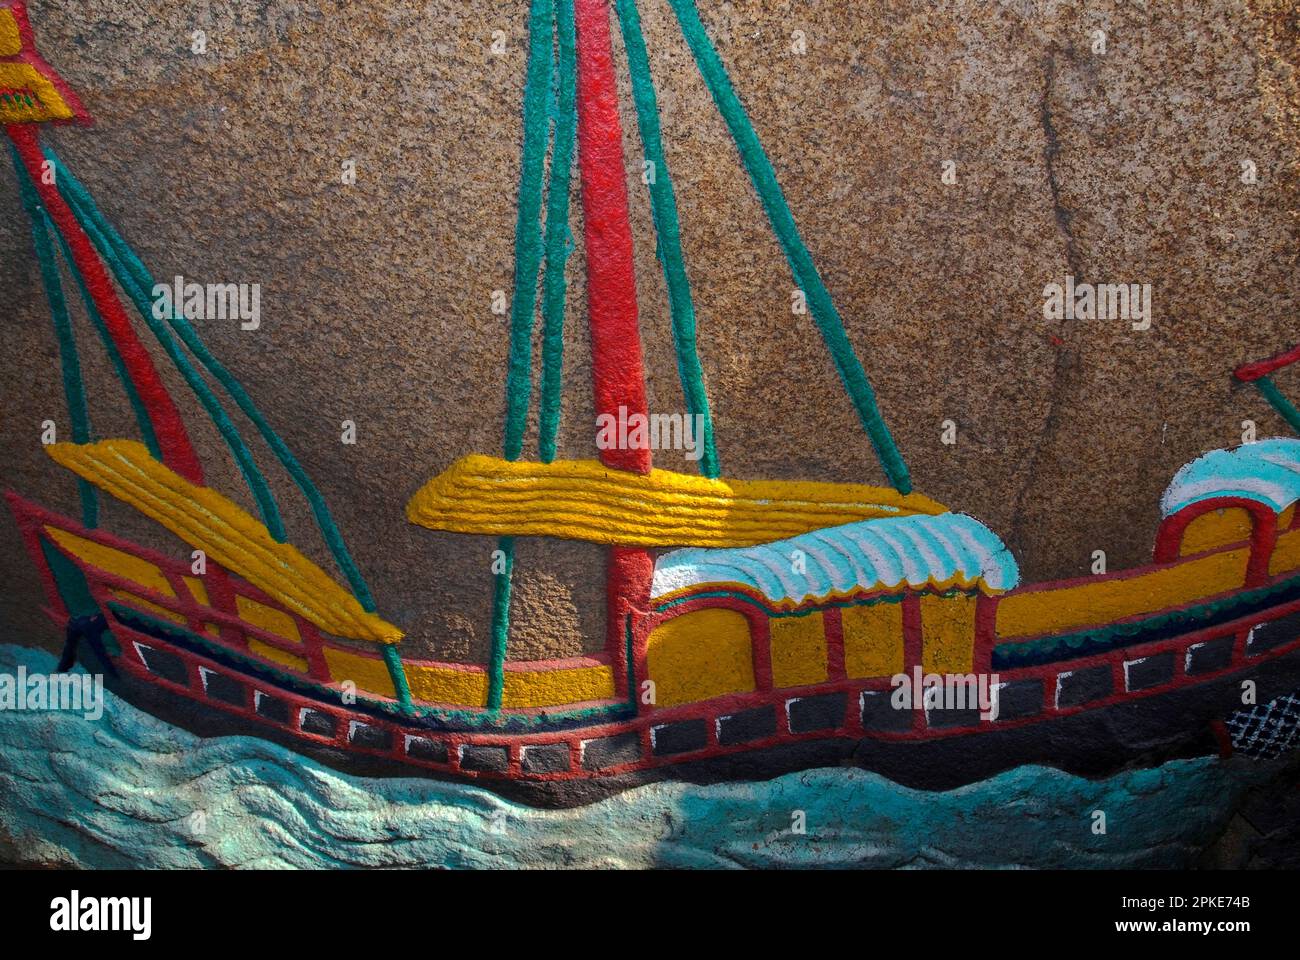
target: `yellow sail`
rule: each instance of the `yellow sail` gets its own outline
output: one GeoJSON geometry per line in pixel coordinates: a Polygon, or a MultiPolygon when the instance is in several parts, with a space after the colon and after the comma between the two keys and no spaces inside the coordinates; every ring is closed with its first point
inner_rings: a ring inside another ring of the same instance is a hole
{"type": "Polygon", "coordinates": [[[215,491],[189,482],[152,457],[140,442],[116,439],[87,444],[58,443],[45,448],[56,462],[153,519],[191,545],[204,551],[209,557],[252,583],[284,606],[332,635],[387,644],[396,643],[403,637],[400,629],[364,609],[357,599],[293,546],[275,541],[261,522],[215,491]]]}
{"type": "Polygon", "coordinates": [[[409,521],[437,530],[484,535],[550,536],[620,546],[649,547],[739,547],[774,541],[831,526],[883,517],[945,513],[947,508],[925,496],[865,485],[793,481],[711,479],[661,470],[642,475],[610,469],[595,461],[563,461],[547,464],[508,461],[478,454],[462,458],[419,490],[406,506],[409,521]]]}

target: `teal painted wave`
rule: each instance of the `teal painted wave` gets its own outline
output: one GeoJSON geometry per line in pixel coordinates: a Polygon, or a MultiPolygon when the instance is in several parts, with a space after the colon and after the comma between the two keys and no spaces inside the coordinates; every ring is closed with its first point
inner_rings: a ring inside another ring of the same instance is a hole
{"type": "MultiPolygon", "coordinates": [[[[420,779],[370,779],[347,776],[254,737],[201,739],[168,725],[109,695],[102,718],[93,722],[68,713],[0,711],[0,853],[3,859],[93,867],[761,867],[1176,867],[1188,865],[1223,828],[1244,791],[1277,775],[1278,765],[1202,758],[1091,782],[1043,767],[1025,767],[952,792],[930,793],[903,788],[871,773],[851,768],[814,770],[765,782],[716,785],[656,784],[578,810],[548,811],[521,806],[474,787],[420,779]],[[1106,812],[1107,833],[1091,833],[1095,810],[1106,812]],[[791,831],[800,810],[807,832],[791,831]]],[[[42,650],[0,644],[0,672],[48,673],[56,659],[42,650]]]]}

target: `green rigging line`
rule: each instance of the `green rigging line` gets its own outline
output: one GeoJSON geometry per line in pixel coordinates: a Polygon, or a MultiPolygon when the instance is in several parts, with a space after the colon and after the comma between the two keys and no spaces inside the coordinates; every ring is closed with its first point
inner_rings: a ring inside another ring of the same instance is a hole
{"type": "Polygon", "coordinates": [[[532,336],[542,252],[542,214],[546,152],[549,129],[548,104],[551,98],[551,69],[554,32],[552,0],[533,0],[530,15],[530,41],[523,113],[523,147],[516,227],[514,287],[512,299],[504,451],[507,460],[516,460],[521,456],[531,392],[532,336]]]}
{"type": "MultiPolygon", "coordinates": [[[[499,710],[502,706],[504,690],[504,669],[507,653],[512,593],[512,582],[515,557],[515,545],[513,536],[503,536],[498,539],[497,547],[502,559],[503,570],[494,573],[494,583],[492,621],[492,647],[488,673],[488,689],[485,706],[491,710],[499,710]]],[[[495,555],[492,562],[495,568],[496,560],[495,555]]]]}
{"type": "MultiPolygon", "coordinates": [[[[77,443],[88,443],[92,437],[89,415],[75,337],[50,236],[51,225],[22,166],[16,163],[18,183],[23,205],[29,217],[32,235],[41,277],[59,348],[64,395],[72,426],[73,439],[77,443]]],[[[96,488],[79,476],[77,481],[83,524],[86,528],[95,528],[98,522],[99,504],[96,488]]]]}
{"type": "MultiPolygon", "coordinates": [[[[142,288],[137,279],[124,264],[118,253],[106,239],[75,190],[60,190],[73,208],[79,222],[142,317],[222,435],[257,503],[264,522],[273,538],[280,543],[285,541],[286,533],[276,501],[250,451],[213,392],[184,354],[168,330],[153,313],[153,305],[149,292],[153,287],[142,288]]],[[[62,186],[65,181],[56,169],[56,181],[62,186]]]]}
{"type": "MultiPolygon", "coordinates": [[[[542,214],[546,152],[549,133],[548,105],[553,96],[551,70],[554,42],[554,22],[552,0],[532,0],[529,17],[529,50],[523,114],[523,146],[515,243],[515,269],[506,396],[507,406],[503,445],[506,460],[517,460],[521,455],[531,395],[532,335],[536,317],[536,301],[542,254],[542,214]]],[[[504,570],[496,574],[486,708],[499,711],[503,702],[505,665],[508,649],[511,593],[514,558],[514,538],[507,536],[498,539],[498,549],[505,559],[504,570]]]]}
{"type": "Polygon", "coordinates": [[[1300,433],[1300,412],[1280,391],[1270,376],[1263,376],[1254,381],[1256,387],[1274,409],[1289,425],[1295,432],[1300,433]]]}
{"type": "Polygon", "coordinates": [[[503,570],[494,573],[494,584],[491,629],[491,646],[487,672],[488,678],[488,688],[485,705],[489,710],[499,710],[502,706],[504,690],[504,672],[508,651],[514,553],[514,538],[509,536],[501,536],[497,542],[497,550],[503,558],[503,570]]]}
{"type": "Polygon", "coordinates": [[[740,157],[798,282],[805,293],[815,321],[827,345],[838,372],[891,484],[903,495],[912,492],[909,471],[879,411],[873,389],[847,335],[838,312],[803,241],[770,162],[721,61],[700,20],[694,0],[669,0],[702,76],[738,148],[740,157]]]}
{"type": "Polygon", "coordinates": [[[651,165],[649,190],[658,240],[657,253],[663,269],[669,298],[674,342],[679,376],[691,418],[692,430],[699,417],[703,425],[703,436],[694,439],[702,444],[701,471],[706,477],[717,478],[721,469],[717,452],[706,386],[697,348],[696,317],[681,245],[679,216],[673,187],[663,147],[658,108],[647,51],[635,0],[617,0],[617,9],[631,76],[633,96],[646,157],[651,165]]]}
{"type": "Polygon", "coordinates": [[[128,370],[117,345],[107,327],[75,263],[69,246],[66,241],[47,218],[47,225],[58,243],[69,272],[74,279],[88,316],[100,339],[115,371],[124,388],[147,447],[155,458],[162,460],[161,447],[147,409],[128,370]]]}
{"type": "MultiPolygon", "coordinates": [[[[182,315],[168,311],[167,320],[199,361],[222,386],[240,409],[254,425],[307,500],[322,536],[358,600],[367,611],[374,612],[377,607],[368,586],[349,551],[326,503],[309,476],[236,379],[211,353],[182,315]]],[[[98,243],[105,242],[115,248],[133,273],[137,284],[150,291],[154,288],[153,278],[141,260],[96,207],[88,193],[48,148],[45,154],[55,166],[59,183],[67,183],[69,199],[78,203],[100,234],[98,243]]]]}
{"type": "Polygon", "coordinates": [[[539,453],[542,463],[553,462],[557,454],[556,444],[561,415],[566,287],[565,267],[572,248],[569,225],[571,177],[576,131],[576,41],[573,0],[556,0],[555,9],[558,44],[558,76],[554,136],[547,201],[545,252],[546,263],[543,287],[543,351],[539,422],[539,453]]]}

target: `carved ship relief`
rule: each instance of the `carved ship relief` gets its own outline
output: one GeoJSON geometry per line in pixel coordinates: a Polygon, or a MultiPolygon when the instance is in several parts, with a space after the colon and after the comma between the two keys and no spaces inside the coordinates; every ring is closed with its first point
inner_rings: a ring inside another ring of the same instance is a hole
{"type": "MultiPolygon", "coordinates": [[[[1181,470],[1168,487],[1151,565],[1069,581],[1022,585],[1013,555],[987,526],[917,493],[756,135],[690,0],[671,0],[685,36],[891,487],[723,478],[695,343],[695,320],[644,44],[634,0],[616,0],[642,140],[659,173],[650,188],[683,388],[702,446],[699,477],[653,468],[648,444],[613,444],[597,462],[556,460],[570,169],[576,146],[584,216],[593,383],[600,415],[647,417],[622,137],[607,0],[532,0],[504,457],[466,455],[410,498],[408,519],[433,529],[500,538],[490,662],[471,666],[402,656],[402,630],[381,617],[321,494],[233,375],[207,350],[177,304],[157,315],[150,272],[38,134],[41,123],[89,122],[83,106],[36,52],[23,4],[0,2],[0,109],[58,338],[73,441],[46,448],[78,481],[83,513],[77,522],[9,492],[8,500],[46,588],[49,614],[66,632],[63,670],[79,660],[128,701],[202,734],[246,733],[275,740],[349,770],[467,779],[537,802],[571,804],[650,778],[754,778],[817,765],[858,764],[910,785],[947,789],[1027,762],[1093,775],[1181,755],[1254,748],[1262,717],[1241,709],[1241,681],[1255,681],[1261,705],[1300,688],[1300,440],[1274,439],[1204,455],[1181,470]],[[514,537],[554,536],[608,547],[605,649],[599,655],[530,663],[507,659],[514,537]],[[58,261],[63,258],[139,422],[141,440],[93,438],[58,261]],[[136,330],[145,324],[219,429],[259,508],[257,517],[208,486],[180,416],[136,330]],[[274,495],[210,379],[256,430],[306,497],[346,587],[289,542],[274,495]],[[109,494],[203,552],[203,571],[98,528],[98,498],[109,494]],[[532,341],[539,305],[544,325],[538,462],[521,459],[532,394],[532,341]]],[[[1278,391],[1270,374],[1300,357],[1300,349],[1238,370],[1298,430],[1300,415],[1278,391]]]]}

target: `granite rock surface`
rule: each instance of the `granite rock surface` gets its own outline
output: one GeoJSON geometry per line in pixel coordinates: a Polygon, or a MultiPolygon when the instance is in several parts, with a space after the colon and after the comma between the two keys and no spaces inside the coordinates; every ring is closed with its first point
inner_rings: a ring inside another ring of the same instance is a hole
{"type": "MultiPolygon", "coordinates": [[[[921,492],[982,519],[1007,539],[1028,580],[1085,574],[1098,548],[1114,569],[1149,559],[1161,491],[1179,466],[1206,450],[1239,442],[1245,419],[1267,436],[1285,428],[1253,390],[1232,386],[1231,368],[1292,345],[1299,294],[1296,216],[1300,166],[1300,16],[1286,0],[1214,0],[1196,5],[1070,0],[879,0],[870,4],[700,0],[699,8],[769,153],[921,492]],[[1042,288],[1069,275],[1081,282],[1151,284],[1153,322],[1045,320],[1042,288]],[[957,444],[940,442],[946,420],[957,424],[957,444]]],[[[404,521],[404,502],[427,479],[467,452],[500,453],[508,333],[492,296],[511,287],[527,4],[486,0],[291,0],[215,5],[156,0],[31,0],[40,50],[82,96],[97,124],[48,131],[52,144],[158,276],[262,285],[261,328],[208,320],[200,333],[259,403],[322,488],[388,619],[408,630],[413,651],[478,662],[488,654],[493,542],[418,529],[404,521]],[[356,422],[357,444],[340,443],[342,421],[356,422]],[[341,182],[347,160],[356,161],[356,184],[341,182]]],[[[791,313],[793,281],[665,0],[641,2],[699,321],[701,353],[727,476],[884,482],[809,317],[791,313]]],[[[12,172],[0,169],[0,318],[8,348],[0,365],[1,485],[74,514],[76,487],[41,451],[40,422],[64,418],[56,346],[12,172]]],[[[599,649],[603,639],[603,551],[580,545],[535,540],[519,544],[512,658],[533,659],[599,649]]],[[[629,179],[652,408],[683,410],[647,195],[635,175],[629,179]]],[[[581,248],[572,262],[562,456],[595,456],[581,248]]],[[[0,622],[9,636],[48,636],[37,583],[11,523],[0,523],[0,622]]],[[[96,430],[101,436],[133,436],[127,405],[83,317],[78,317],[96,430]]],[[[183,406],[215,487],[251,506],[217,434],[186,396],[183,406]]],[[[286,476],[273,473],[296,544],[322,562],[327,555],[286,476]]],[[[125,507],[109,505],[104,526],[168,550],[183,549],[125,507]]],[[[618,36],[628,166],[641,156],[618,36]]],[[[660,466],[692,470],[679,454],[663,453],[660,466]]],[[[1278,381],[1300,394],[1300,373],[1278,381]]]]}

